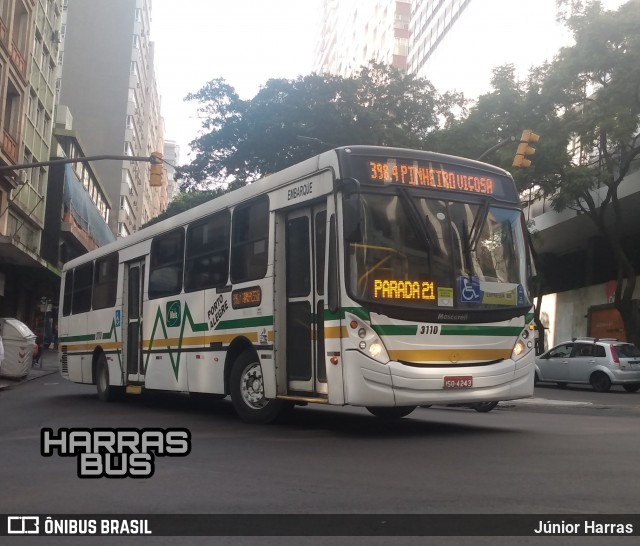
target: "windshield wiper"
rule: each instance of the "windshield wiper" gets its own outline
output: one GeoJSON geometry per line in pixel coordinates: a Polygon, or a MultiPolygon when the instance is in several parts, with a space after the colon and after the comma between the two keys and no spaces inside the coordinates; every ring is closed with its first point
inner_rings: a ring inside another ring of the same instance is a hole
{"type": "MultiPolygon", "coordinates": [[[[431,251],[433,243],[427,228],[427,219],[423,220],[417,207],[405,188],[398,188],[398,193],[408,213],[409,220],[415,231],[420,237],[426,248],[428,253],[429,263],[431,259],[431,251]]],[[[431,267],[430,262],[428,267],[431,267]]]]}
{"type": "MultiPolygon", "coordinates": [[[[480,209],[476,215],[467,238],[468,242],[469,252],[475,251],[480,237],[480,234],[487,218],[489,207],[489,199],[485,199],[480,209]]],[[[466,223],[465,228],[466,230],[466,223]]]]}
{"type": "MultiPolygon", "coordinates": [[[[471,251],[472,253],[470,235],[468,230],[467,221],[463,219],[462,223],[463,239],[462,243],[463,245],[463,253],[464,265],[465,269],[469,272],[469,277],[475,274],[473,265],[473,261],[471,258],[471,251]]],[[[474,223],[475,226],[475,220],[474,223]]]]}

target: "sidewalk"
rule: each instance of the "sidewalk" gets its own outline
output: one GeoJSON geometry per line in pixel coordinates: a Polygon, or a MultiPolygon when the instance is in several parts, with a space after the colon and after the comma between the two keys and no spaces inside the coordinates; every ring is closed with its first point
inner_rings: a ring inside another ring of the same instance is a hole
{"type": "Polygon", "coordinates": [[[28,375],[22,378],[15,379],[4,377],[0,377],[0,391],[6,389],[16,386],[28,381],[47,375],[58,373],[59,369],[58,351],[54,349],[43,349],[42,355],[39,364],[30,368],[28,375]]]}

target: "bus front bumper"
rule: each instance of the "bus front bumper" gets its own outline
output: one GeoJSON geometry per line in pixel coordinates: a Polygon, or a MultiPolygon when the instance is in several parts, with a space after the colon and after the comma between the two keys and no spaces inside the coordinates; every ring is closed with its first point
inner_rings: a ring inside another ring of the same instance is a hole
{"type": "Polygon", "coordinates": [[[498,363],[469,366],[411,366],[393,360],[383,365],[356,351],[349,351],[345,362],[345,389],[346,403],[361,406],[413,406],[433,404],[447,404],[470,403],[485,401],[500,401],[531,397],[534,389],[534,352],[532,351],[516,362],[510,359],[506,359],[498,363]],[[453,378],[463,379],[457,382],[467,386],[456,388],[445,388],[445,377],[450,385],[453,378]]]}

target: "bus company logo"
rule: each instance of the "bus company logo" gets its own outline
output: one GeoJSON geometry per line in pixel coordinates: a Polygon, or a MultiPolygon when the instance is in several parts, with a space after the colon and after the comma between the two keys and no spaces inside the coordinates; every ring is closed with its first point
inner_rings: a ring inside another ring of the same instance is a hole
{"type": "Polygon", "coordinates": [[[168,327],[175,327],[180,326],[181,322],[181,302],[177,300],[167,302],[166,307],[166,318],[168,327]]]}
{"type": "Polygon", "coordinates": [[[468,314],[464,313],[439,313],[437,317],[438,320],[445,320],[464,321],[468,320],[468,314]]]}
{"type": "Polygon", "coordinates": [[[155,457],[183,457],[191,452],[191,436],[189,431],[183,428],[161,429],[114,429],[60,428],[56,434],[52,428],[42,428],[41,433],[41,456],[50,457],[55,453],[62,457],[77,457],[77,474],[79,478],[149,478],[155,473],[155,457]]]}

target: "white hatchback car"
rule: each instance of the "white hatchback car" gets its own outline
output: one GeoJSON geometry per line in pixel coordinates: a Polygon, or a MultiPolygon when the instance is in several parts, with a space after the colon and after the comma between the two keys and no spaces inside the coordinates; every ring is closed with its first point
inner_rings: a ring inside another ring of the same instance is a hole
{"type": "Polygon", "coordinates": [[[613,339],[577,338],[572,341],[561,343],[536,358],[536,382],[554,382],[563,388],[569,383],[590,384],[596,392],[607,392],[612,385],[621,385],[629,392],[635,392],[640,390],[640,350],[632,344],[613,339]]]}

